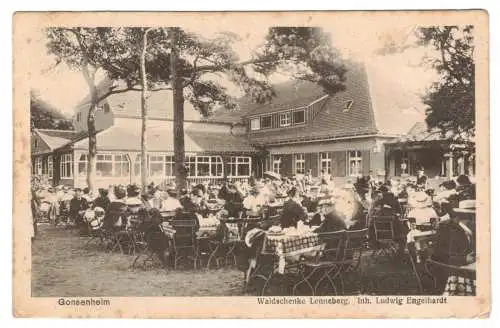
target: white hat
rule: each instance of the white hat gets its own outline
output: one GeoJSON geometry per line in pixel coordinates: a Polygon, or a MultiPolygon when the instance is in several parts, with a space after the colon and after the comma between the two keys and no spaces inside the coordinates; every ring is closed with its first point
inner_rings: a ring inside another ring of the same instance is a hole
{"type": "Polygon", "coordinates": [[[454,211],[454,212],[462,214],[475,214],[476,212],[475,208],[476,210],[475,200],[464,200],[459,202],[459,208],[455,208],[454,211]]]}

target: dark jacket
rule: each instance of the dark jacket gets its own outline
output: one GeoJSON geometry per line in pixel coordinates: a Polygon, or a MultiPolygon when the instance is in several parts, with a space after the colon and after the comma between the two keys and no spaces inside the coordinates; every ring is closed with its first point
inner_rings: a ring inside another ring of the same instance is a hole
{"type": "Polygon", "coordinates": [[[121,218],[121,225],[123,228],[126,224],[125,220],[127,219],[127,212],[128,208],[124,201],[114,201],[110,203],[110,204],[106,213],[105,212],[104,226],[108,228],[115,227],[121,218]]]}
{"type": "Polygon", "coordinates": [[[110,199],[106,196],[100,196],[94,200],[93,204],[93,208],[98,207],[104,208],[105,212],[107,211],[109,206],[111,203],[110,199]]]}
{"type": "Polygon", "coordinates": [[[87,210],[89,207],[88,203],[86,199],[82,197],[79,199],[76,197],[74,197],[70,202],[70,215],[71,217],[75,217],[78,215],[79,211],[87,210]]]}
{"type": "Polygon", "coordinates": [[[297,227],[297,221],[301,220],[305,221],[307,218],[307,214],[302,206],[296,202],[289,198],[284,204],[282,213],[280,217],[280,223],[282,228],[297,227]]]}

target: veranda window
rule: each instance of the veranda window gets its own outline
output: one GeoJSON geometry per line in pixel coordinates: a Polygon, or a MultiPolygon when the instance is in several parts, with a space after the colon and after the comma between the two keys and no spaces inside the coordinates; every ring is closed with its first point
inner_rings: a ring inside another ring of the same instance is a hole
{"type": "Polygon", "coordinates": [[[329,174],[331,173],[332,166],[331,163],[331,154],[327,152],[321,152],[320,155],[320,163],[321,167],[320,168],[324,173],[329,174]]]}
{"type": "Polygon", "coordinates": [[[228,170],[227,175],[231,177],[246,177],[250,176],[251,168],[251,161],[250,157],[238,156],[233,156],[229,158],[228,166],[228,170]]]}
{"type": "Polygon", "coordinates": [[[51,155],[50,154],[47,158],[47,174],[50,179],[53,177],[53,156],[51,155]]]}
{"type": "Polygon", "coordinates": [[[356,176],[362,174],[362,162],[361,151],[349,151],[348,154],[349,174],[351,176],[356,176]]]}
{"type": "Polygon", "coordinates": [[[42,173],[42,158],[40,157],[36,157],[35,160],[35,169],[34,173],[37,175],[41,175],[42,173]]]}
{"type": "Polygon", "coordinates": [[[281,161],[281,157],[277,156],[273,156],[272,167],[273,172],[279,174],[280,174],[281,161]]]}
{"type": "Polygon", "coordinates": [[[119,177],[126,177],[130,175],[130,166],[129,162],[128,157],[127,155],[114,155],[114,176],[119,177]]]}
{"type": "Polygon", "coordinates": [[[78,176],[81,177],[86,177],[87,175],[88,156],[87,154],[82,154],[79,159],[78,166],[78,176]]]}
{"type": "Polygon", "coordinates": [[[295,173],[298,174],[304,174],[305,172],[305,159],[304,154],[295,154],[295,173]]]}
{"type": "Polygon", "coordinates": [[[101,155],[97,155],[96,172],[96,176],[103,177],[109,177],[113,176],[113,155],[107,154],[109,155],[105,155],[103,154],[101,155]]]}
{"type": "Polygon", "coordinates": [[[164,172],[164,155],[149,155],[149,176],[154,177],[162,177],[165,175],[164,172]]]}
{"type": "Polygon", "coordinates": [[[61,154],[60,169],[60,174],[61,178],[72,178],[73,174],[73,155],[71,154],[63,154],[62,156],[61,154]]]}

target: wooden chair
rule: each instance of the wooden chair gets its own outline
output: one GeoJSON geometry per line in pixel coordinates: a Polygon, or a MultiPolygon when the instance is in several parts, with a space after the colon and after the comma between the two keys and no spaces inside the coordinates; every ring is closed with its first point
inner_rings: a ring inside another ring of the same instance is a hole
{"type": "MultiPolygon", "coordinates": [[[[441,284],[446,285],[448,277],[453,276],[471,280],[472,281],[476,281],[476,274],[475,265],[463,266],[458,266],[447,264],[430,259],[427,259],[425,263],[425,267],[428,273],[431,274],[434,280],[434,293],[441,294],[445,291],[442,287],[440,289],[441,284]]],[[[471,293],[473,296],[475,293],[475,285],[471,293]]]]}
{"type": "Polygon", "coordinates": [[[371,223],[373,227],[373,237],[372,244],[375,248],[374,252],[372,253],[372,257],[378,255],[382,254],[392,256],[394,256],[396,252],[398,246],[395,240],[398,236],[396,235],[396,231],[395,227],[397,218],[396,216],[371,216],[371,223]]]}
{"type": "MultiPolygon", "coordinates": [[[[364,286],[363,282],[365,278],[362,269],[361,261],[363,253],[367,248],[366,242],[368,235],[368,229],[367,228],[359,230],[346,231],[345,236],[345,247],[342,253],[343,258],[341,260],[341,269],[337,272],[341,286],[341,294],[344,294],[344,276],[353,277],[352,273],[357,273],[358,279],[359,291],[363,293],[364,286]]],[[[334,275],[332,279],[337,278],[334,275]]],[[[327,274],[331,274],[331,272],[327,274]]]]}
{"type": "Polygon", "coordinates": [[[413,271],[418,284],[419,291],[421,294],[424,290],[422,281],[423,275],[427,273],[424,267],[424,263],[432,256],[436,242],[436,234],[434,233],[432,234],[418,236],[414,237],[414,243],[408,244],[408,249],[412,266],[413,271]]]}
{"type": "Polygon", "coordinates": [[[172,226],[175,231],[172,241],[172,248],[174,259],[174,269],[177,269],[177,264],[179,260],[184,258],[193,260],[193,264],[195,269],[197,268],[198,256],[198,251],[196,235],[197,225],[197,221],[196,217],[191,219],[176,219],[171,222],[172,226]]]}
{"type": "Polygon", "coordinates": [[[342,264],[343,253],[342,253],[345,247],[345,242],[346,230],[341,230],[343,231],[330,232],[318,234],[324,248],[319,252],[315,258],[310,260],[301,261],[299,273],[302,279],[293,286],[292,294],[295,295],[296,290],[300,285],[305,284],[309,287],[313,295],[315,295],[318,287],[324,279],[328,280],[336,295],[337,289],[333,279],[336,273],[330,274],[339,270],[342,264]],[[313,288],[314,276],[321,272],[323,274],[313,288]]]}

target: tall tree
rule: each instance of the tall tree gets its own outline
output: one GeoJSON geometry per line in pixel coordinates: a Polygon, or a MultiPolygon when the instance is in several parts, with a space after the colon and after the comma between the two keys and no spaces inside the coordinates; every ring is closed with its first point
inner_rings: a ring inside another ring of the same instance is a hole
{"type": "Polygon", "coordinates": [[[388,35],[382,47],[376,53],[380,55],[389,55],[420,47],[432,50],[430,54],[425,55],[422,60],[422,65],[429,65],[436,70],[439,75],[439,80],[432,84],[423,98],[423,102],[427,105],[426,119],[429,129],[437,128],[441,130],[442,134],[454,138],[468,139],[475,135],[475,74],[474,51],[474,28],[471,24],[464,26],[437,26],[417,28],[402,40],[396,40],[388,35]]]}
{"type": "MultiPolygon", "coordinates": [[[[144,91],[144,85],[150,88],[152,81],[165,80],[160,60],[160,67],[156,67],[151,57],[148,61],[146,48],[148,44],[146,32],[148,28],[116,28],[106,27],[90,28],[77,27],[73,28],[47,28],[48,45],[48,52],[55,56],[56,64],[66,63],[70,68],[81,71],[89,89],[89,98],[87,124],[89,143],[87,181],[89,188],[93,189],[95,180],[96,159],[97,147],[95,120],[96,109],[99,103],[114,94],[132,91],[144,91]],[[108,90],[103,91],[97,89],[96,75],[99,70],[113,80],[121,80],[125,82],[121,84],[117,83],[108,90]],[[145,75],[141,69],[143,49],[144,49],[144,59],[145,75]],[[149,80],[146,76],[152,73],[149,80]],[[143,38],[146,38],[145,45],[143,38]]],[[[141,111],[145,116],[143,131],[147,131],[147,104],[146,100],[149,89],[145,89],[144,94],[144,102],[141,111]]],[[[143,167],[147,176],[147,165],[143,167]]],[[[146,139],[140,143],[146,145],[146,139]]],[[[149,45],[156,40],[150,40],[149,45]]]]}
{"type": "Polygon", "coordinates": [[[221,106],[231,109],[237,108],[235,100],[221,82],[221,77],[233,82],[256,103],[263,103],[270,101],[275,94],[274,90],[268,79],[273,73],[286,73],[295,79],[311,81],[319,84],[330,94],[343,90],[346,70],[337,51],[331,44],[331,37],[318,28],[300,27],[275,27],[269,29],[265,42],[257,49],[250,60],[240,61],[232,46],[238,38],[235,34],[227,32],[218,34],[213,39],[206,39],[177,27],[163,29],[167,40],[164,50],[164,56],[170,63],[170,74],[169,79],[173,92],[174,124],[174,144],[175,170],[177,185],[179,189],[186,187],[186,171],[184,167],[184,132],[183,128],[184,110],[184,99],[188,101],[204,116],[211,116],[215,109],[221,106]]]}
{"type": "Polygon", "coordinates": [[[432,85],[424,99],[424,103],[428,106],[426,120],[430,128],[438,127],[444,133],[452,132],[455,138],[472,138],[475,134],[475,66],[474,59],[473,26],[451,26],[420,28],[417,33],[420,45],[429,46],[436,50],[439,55],[431,61],[434,67],[440,75],[440,80],[432,85]]]}

